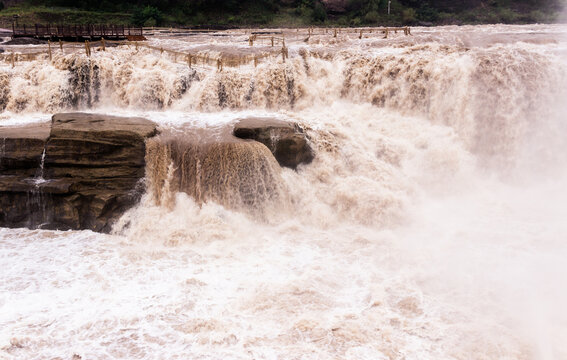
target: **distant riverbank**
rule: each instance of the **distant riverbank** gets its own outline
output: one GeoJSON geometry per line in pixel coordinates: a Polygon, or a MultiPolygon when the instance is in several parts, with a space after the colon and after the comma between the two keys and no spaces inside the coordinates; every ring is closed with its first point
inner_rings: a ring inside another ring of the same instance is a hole
{"type": "Polygon", "coordinates": [[[271,27],[334,26],[425,26],[479,24],[517,24],[565,22],[567,18],[565,10],[565,0],[544,0],[540,1],[518,0],[514,1],[494,0],[487,1],[473,0],[462,1],[457,5],[447,0],[431,0],[426,2],[411,0],[392,0],[388,6],[388,0],[278,0],[244,1],[224,0],[184,2],[179,0],[168,0],[154,1],[152,6],[133,0],[93,3],[89,1],[78,2],[65,0],[52,0],[42,1],[40,5],[38,0],[23,1],[10,6],[4,6],[0,0],[0,27],[10,28],[15,20],[20,24],[51,23],[83,24],[92,23],[119,24],[134,24],[142,26],[176,26],[226,28],[233,28],[254,26],[271,27]]]}

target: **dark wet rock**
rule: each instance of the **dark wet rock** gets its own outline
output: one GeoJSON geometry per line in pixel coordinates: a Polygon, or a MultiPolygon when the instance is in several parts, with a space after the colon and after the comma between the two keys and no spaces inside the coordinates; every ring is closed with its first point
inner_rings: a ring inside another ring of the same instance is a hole
{"type": "Polygon", "coordinates": [[[294,169],[301,164],[309,164],[314,158],[314,152],[309,143],[309,139],[299,125],[293,123],[267,118],[247,118],[241,120],[235,125],[233,133],[236,137],[243,139],[251,139],[262,143],[268,147],[280,165],[294,169]]]}
{"type": "Polygon", "coordinates": [[[112,224],[120,215],[137,202],[143,191],[140,181],[144,176],[145,140],[157,134],[156,124],[141,118],[125,118],[92,114],[73,113],[54,115],[51,122],[29,126],[9,127],[0,127],[0,226],[54,229],[87,229],[104,232],[110,231],[112,224]]]}
{"type": "Polygon", "coordinates": [[[0,175],[15,175],[34,176],[37,170],[40,166],[43,150],[48,139],[51,127],[49,123],[44,123],[25,126],[13,127],[0,127],[0,175]]]}

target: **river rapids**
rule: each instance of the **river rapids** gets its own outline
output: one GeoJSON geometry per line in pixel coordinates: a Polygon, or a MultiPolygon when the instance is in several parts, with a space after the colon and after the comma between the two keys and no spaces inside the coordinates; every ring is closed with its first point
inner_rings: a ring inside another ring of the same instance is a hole
{"type": "MultiPolygon", "coordinates": [[[[185,193],[172,192],[167,203],[156,202],[151,190],[117,222],[111,234],[0,228],[0,359],[532,359],[536,360],[567,359],[567,241],[567,140],[567,25],[494,26],[412,28],[412,36],[346,32],[306,36],[306,31],[285,30],[289,59],[275,56],[237,67],[192,66],[163,52],[131,46],[110,47],[86,57],[79,47],[53,51],[53,58],[0,65],[0,126],[49,121],[51,113],[75,110],[149,118],[171,132],[185,127],[218,128],[246,117],[266,117],[295,122],[305,128],[317,157],[296,170],[284,168],[278,176],[278,199],[257,213],[226,208],[212,200],[201,204],[185,193]]],[[[249,35],[240,30],[198,35],[157,31],[148,38],[151,45],[178,51],[239,55],[272,50],[270,43],[247,44],[249,35]]],[[[12,46],[23,53],[29,48],[12,46]]]]}

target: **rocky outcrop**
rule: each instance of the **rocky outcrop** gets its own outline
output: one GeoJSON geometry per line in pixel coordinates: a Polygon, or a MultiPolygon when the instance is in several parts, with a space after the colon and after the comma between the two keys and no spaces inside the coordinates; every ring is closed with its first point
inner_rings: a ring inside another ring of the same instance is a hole
{"type": "Polygon", "coordinates": [[[297,124],[268,118],[248,118],[238,121],[234,128],[233,132],[234,136],[243,139],[251,139],[260,142],[268,147],[280,165],[291,168],[296,169],[298,165],[310,163],[314,158],[314,152],[309,143],[309,139],[302,129],[297,124]]]}
{"type": "Polygon", "coordinates": [[[156,124],[148,120],[79,113],[53,115],[51,122],[17,127],[0,127],[0,226],[51,229],[88,229],[101,232],[109,232],[113,224],[127,209],[136,204],[148,184],[150,193],[158,204],[168,206],[173,204],[177,192],[186,192],[199,204],[212,201],[232,209],[249,213],[259,218],[268,218],[289,205],[288,191],[281,175],[281,165],[293,168],[312,161],[314,155],[307,136],[297,124],[263,118],[251,118],[240,120],[234,127],[204,128],[187,127],[164,130],[157,136],[156,124]],[[146,176],[146,182],[139,181],[146,176]]]}
{"type": "Polygon", "coordinates": [[[125,118],[91,114],[72,113],[54,115],[50,123],[14,128],[0,126],[0,226],[54,229],[87,229],[104,232],[110,231],[113,221],[136,202],[144,190],[139,180],[144,177],[145,155],[145,140],[157,134],[156,126],[153,122],[140,118],[125,118]]]}

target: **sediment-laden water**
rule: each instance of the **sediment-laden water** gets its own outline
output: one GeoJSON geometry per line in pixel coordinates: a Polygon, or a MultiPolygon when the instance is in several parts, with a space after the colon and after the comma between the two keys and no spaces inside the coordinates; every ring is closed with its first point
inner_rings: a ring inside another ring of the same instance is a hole
{"type": "MultiPolygon", "coordinates": [[[[567,123],[567,27],[536,25],[412,28],[413,37],[347,34],[304,37],[291,32],[287,37],[290,58],[284,63],[280,57],[237,68],[192,67],[159,52],[123,47],[94,52],[90,59],[76,52],[54,53],[53,63],[43,60],[0,66],[0,126],[48,120],[52,112],[75,110],[146,117],[161,124],[162,136],[148,143],[147,192],[139,206],[122,216],[111,235],[80,231],[0,229],[0,358],[17,359],[156,359],[567,359],[566,237],[567,123]],[[213,147],[211,138],[198,140],[201,133],[218,134],[239,119],[251,116],[295,121],[306,131],[317,157],[295,171],[264,160],[265,147],[215,149],[218,172],[226,174],[210,194],[195,186],[197,168],[215,165],[201,163],[203,149],[213,147]],[[190,129],[181,145],[168,143],[168,138],[190,129]],[[170,180],[182,165],[188,168],[175,181],[170,180]]],[[[222,37],[154,35],[149,43],[177,50],[248,53],[247,35],[232,31],[222,37]]]]}

